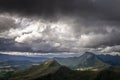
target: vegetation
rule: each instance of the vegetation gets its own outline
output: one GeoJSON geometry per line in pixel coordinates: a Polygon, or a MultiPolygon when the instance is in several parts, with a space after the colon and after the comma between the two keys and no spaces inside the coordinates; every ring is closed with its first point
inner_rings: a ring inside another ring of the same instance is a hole
{"type": "Polygon", "coordinates": [[[99,73],[95,80],[120,80],[120,67],[111,67],[109,68],[104,70],[99,73]]]}
{"type": "Polygon", "coordinates": [[[12,71],[4,71],[0,72],[0,80],[9,80],[9,79],[12,75],[14,72],[12,71]]]}
{"type": "Polygon", "coordinates": [[[110,67],[103,70],[96,71],[86,70],[87,71],[72,70],[64,66],[62,66],[54,60],[50,60],[46,61],[40,65],[38,66],[32,66],[32,67],[28,69],[15,72],[14,75],[8,80],[120,80],[120,68],[118,68],[110,67]]]}
{"type": "Polygon", "coordinates": [[[110,65],[104,62],[100,59],[94,54],[90,52],[86,52],[86,53],[79,57],[75,57],[63,58],[56,58],[56,59],[60,64],[68,67],[72,69],[81,69],[85,68],[85,70],[90,68],[97,69],[103,69],[110,66],[110,65]]]}
{"type": "MultiPolygon", "coordinates": [[[[26,69],[19,70],[15,71],[10,71],[8,70],[0,72],[0,80],[120,80],[120,67],[113,67],[108,64],[105,63],[95,55],[91,53],[87,52],[87,53],[79,57],[64,58],[59,59],[61,58],[55,60],[53,59],[48,60],[39,65],[34,65],[26,69]],[[60,61],[60,65],[59,63],[60,61]],[[63,65],[64,63],[64,67],[63,65]]],[[[8,64],[12,66],[14,65],[18,65],[20,64],[22,68],[27,66],[24,65],[29,65],[32,63],[26,62],[11,61],[13,62],[11,63],[9,61],[5,63],[0,62],[2,66],[6,66],[8,64]]]]}

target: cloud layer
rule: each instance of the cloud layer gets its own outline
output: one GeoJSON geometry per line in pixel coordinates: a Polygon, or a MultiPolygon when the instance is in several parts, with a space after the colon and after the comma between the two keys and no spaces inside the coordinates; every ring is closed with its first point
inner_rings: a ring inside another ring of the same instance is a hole
{"type": "MultiPolygon", "coordinates": [[[[113,52],[118,52],[119,54],[120,44],[120,36],[119,38],[120,32],[120,24],[119,20],[120,14],[119,5],[120,1],[114,0],[116,1],[110,0],[49,0],[51,1],[45,0],[10,0],[12,1],[6,0],[0,0],[0,12],[1,10],[0,17],[0,35],[1,39],[3,38],[12,39],[14,43],[10,46],[14,45],[14,47],[18,47],[20,48],[24,46],[24,47],[30,51],[49,52],[75,52],[86,51],[90,51],[113,52]]],[[[23,50],[24,51],[22,48],[21,51],[23,50]]]]}
{"type": "Polygon", "coordinates": [[[118,21],[109,21],[97,19],[88,19],[79,17],[79,18],[68,16],[63,16],[55,21],[48,20],[41,18],[31,17],[31,18],[16,16],[12,16],[6,15],[2,18],[6,19],[6,17],[8,21],[6,24],[2,24],[2,26],[8,26],[9,23],[14,24],[13,28],[12,25],[10,28],[8,27],[2,30],[6,30],[0,33],[2,38],[6,38],[13,39],[17,45],[14,44],[14,46],[18,47],[22,47],[23,46],[28,47],[33,51],[54,52],[73,52],[88,51],[92,51],[111,52],[119,52],[119,47],[116,48],[115,46],[119,46],[120,44],[120,40],[119,36],[120,32],[119,23],[118,21]],[[109,46],[109,50],[108,48],[109,46]],[[25,45],[22,45],[23,44],[25,45]]]}
{"type": "Polygon", "coordinates": [[[120,20],[120,8],[119,10],[120,4],[119,6],[120,2],[119,0],[9,0],[11,1],[7,0],[0,0],[0,12],[6,12],[15,13],[13,12],[20,14],[29,16],[27,15],[40,15],[45,17],[47,16],[51,17],[55,15],[60,13],[63,14],[76,14],[84,16],[89,15],[91,15],[96,16],[94,15],[101,16],[102,14],[102,18],[109,19],[120,20]]]}

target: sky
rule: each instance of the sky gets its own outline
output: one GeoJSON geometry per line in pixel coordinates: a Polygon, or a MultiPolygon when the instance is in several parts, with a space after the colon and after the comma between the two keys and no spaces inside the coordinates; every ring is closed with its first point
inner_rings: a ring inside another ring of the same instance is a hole
{"type": "Polygon", "coordinates": [[[78,53],[88,51],[106,53],[115,54],[119,54],[120,52],[120,4],[119,6],[120,2],[119,0],[0,0],[0,51],[4,51],[9,52],[7,51],[22,52],[30,52],[49,53],[60,53],[64,52],[71,53],[78,53]]]}

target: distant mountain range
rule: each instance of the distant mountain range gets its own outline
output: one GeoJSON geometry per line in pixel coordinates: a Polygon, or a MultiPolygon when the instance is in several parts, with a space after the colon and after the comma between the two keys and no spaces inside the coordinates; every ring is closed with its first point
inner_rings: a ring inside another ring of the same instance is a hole
{"type": "MultiPolygon", "coordinates": [[[[54,58],[56,61],[62,65],[66,66],[72,69],[85,70],[94,69],[92,70],[102,69],[106,68],[110,66],[120,66],[120,56],[116,55],[117,56],[107,55],[97,55],[91,52],[86,52],[82,55],[77,57],[59,58],[54,58]]],[[[45,57],[34,57],[22,56],[10,55],[4,54],[0,54],[0,67],[9,66],[19,66],[18,69],[22,69],[23,66],[24,68],[27,67],[31,66],[33,64],[37,64],[35,63],[39,64],[44,61],[49,59],[45,57]]]]}
{"type": "Polygon", "coordinates": [[[29,67],[33,65],[37,65],[48,59],[49,58],[41,57],[34,57],[20,56],[12,55],[4,54],[0,54],[0,71],[14,70],[24,69],[29,67]]]}
{"type": "Polygon", "coordinates": [[[40,64],[40,61],[39,63],[37,62],[25,61],[27,60],[18,61],[10,60],[12,61],[8,61],[0,62],[0,71],[12,70],[16,70],[25,69],[31,66],[32,65],[36,64],[40,64]]]}
{"type": "Polygon", "coordinates": [[[115,56],[107,54],[106,55],[102,54],[101,55],[97,55],[97,57],[98,57],[103,61],[106,63],[107,63],[113,66],[120,66],[120,56],[118,55],[113,55],[115,56]]]}
{"type": "Polygon", "coordinates": [[[10,80],[120,80],[120,75],[119,77],[120,72],[120,68],[117,68],[109,67],[103,70],[99,71],[88,71],[90,70],[84,71],[80,71],[72,70],[67,67],[60,65],[57,61],[52,59],[53,60],[49,59],[51,60],[48,60],[37,66],[33,66],[27,69],[15,72],[12,76],[7,79],[10,80]]]}
{"type": "Polygon", "coordinates": [[[41,57],[37,57],[23,56],[12,55],[4,54],[0,54],[0,62],[9,61],[25,61],[38,62],[42,62],[48,59],[49,58],[41,57]]]}

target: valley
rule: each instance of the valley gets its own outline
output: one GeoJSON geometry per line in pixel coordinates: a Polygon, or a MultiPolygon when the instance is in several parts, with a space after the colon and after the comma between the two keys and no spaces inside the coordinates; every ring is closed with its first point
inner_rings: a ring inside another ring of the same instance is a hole
{"type": "Polygon", "coordinates": [[[25,61],[10,61],[0,62],[1,66],[0,70],[0,80],[120,80],[120,76],[119,78],[120,72],[120,67],[111,65],[111,64],[106,63],[96,55],[95,54],[90,52],[87,52],[85,53],[79,57],[75,57],[61,58],[54,58],[42,61],[35,62],[25,61]],[[112,76],[109,76],[110,75],[112,76]],[[102,77],[103,76],[105,77],[102,77]]]}

